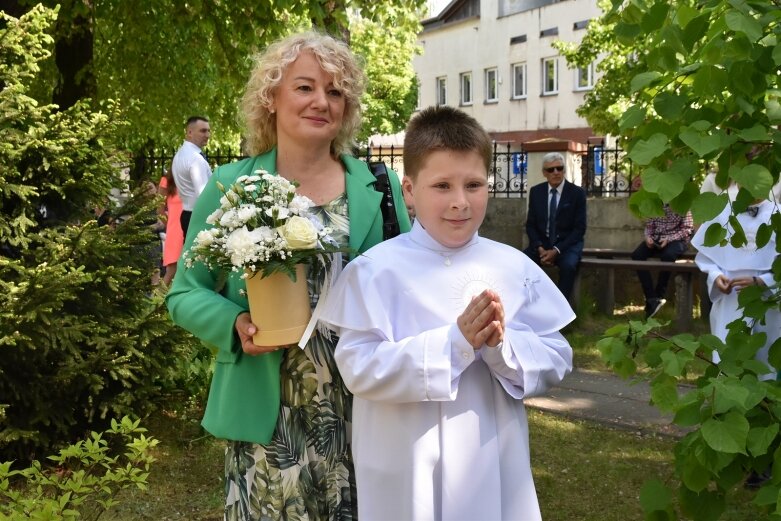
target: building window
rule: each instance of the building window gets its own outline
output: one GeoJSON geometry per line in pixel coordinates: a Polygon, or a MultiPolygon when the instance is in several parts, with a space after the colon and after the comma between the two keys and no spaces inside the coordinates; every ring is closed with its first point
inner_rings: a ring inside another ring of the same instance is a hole
{"type": "Polygon", "coordinates": [[[436,97],[436,105],[447,105],[447,81],[446,77],[440,77],[436,79],[436,86],[437,90],[436,97]]]}
{"type": "Polygon", "coordinates": [[[575,90],[577,91],[593,89],[594,83],[594,64],[593,62],[584,67],[578,67],[576,70],[576,75],[575,90]]]}
{"type": "Polygon", "coordinates": [[[514,36],[516,37],[511,37],[510,41],[510,45],[518,44],[523,43],[527,41],[527,35],[523,34],[525,35],[514,36]]]}
{"type": "Polygon", "coordinates": [[[590,20],[581,20],[583,21],[578,21],[574,22],[573,26],[573,30],[576,30],[587,29],[587,28],[589,24],[590,20]]]}
{"type": "Polygon", "coordinates": [[[467,72],[460,75],[460,105],[472,105],[473,101],[472,84],[472,76],[471,72],[467,72]]]}
{"type": "Polygon", "coordinates": [[[498,74],[496,68],[485,69],[485,102],[498,102],[498,74]]]}
{"type": "Polygon", "coordinates": [[[558,60],[555,58],[547,58],[542,60],[542,94],[547,95],[558,94],[558,60]]]}
{"type": "Polygon", "coordinates": [[[512,99],[521,99],[526,98],[527,94],[526,73],[527,68],[526,63],[519,63],[512,66],[513,87],[512,85],[512,99]]]}

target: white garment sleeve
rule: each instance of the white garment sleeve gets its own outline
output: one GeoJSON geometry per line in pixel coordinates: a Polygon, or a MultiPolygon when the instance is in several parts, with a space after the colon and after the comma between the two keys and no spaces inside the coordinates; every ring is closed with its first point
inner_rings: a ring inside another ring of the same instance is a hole
{"type": "Polygon", "coordinates": [[[711,258],[701,251],[698,251],[695,257],[695,262],[702,272],[707,275],[707,279],[706,283],[708,290],[708,294],[711,302],[715,302],[725,295],[716,287],[715,282],[719,275],[724,274],[721,269],[711,258]]]}
{"type": "Polygon", "coordinates": [[[200,194],[203,190],[211,175],[211,170],[206,160],[200,157],[198,157],[191,163],[189,171],[195,193],[200,194]]]}
{"type": "Polygon", "coordinates": [[[376,332],[345,329],[339,331],[341,336],[335,351],[335,359],[345,384],[353,394],[367,400],[392,403],[431,401],[450,401],[456,398],[459,379],[464,371],[475,359],[474,350],[461,333],[457,326],[453,324],[425,331],[413,337],[404,338],[397,342],[381,338],[376,332]]]}
{"type": "Polygon", "coordinates": [[[774,277],[772,272],[766,272],[759,275],[757,275],[757,278],[761,279],[764,283],[767,288],[770,288],[776,285],[774,278],[774,277]]]}
{"type": "Polygon", "coordinates": [[[527,326],[522,326],[522,329],[506,329],[503,344],[496,348],[485,346],[480,350],[483,361],[508,394],[516,400],[541,394],[560,382],[572,369],[572,350],[566,339],[558,331],[543,335],[538,335],[527,326]]]}

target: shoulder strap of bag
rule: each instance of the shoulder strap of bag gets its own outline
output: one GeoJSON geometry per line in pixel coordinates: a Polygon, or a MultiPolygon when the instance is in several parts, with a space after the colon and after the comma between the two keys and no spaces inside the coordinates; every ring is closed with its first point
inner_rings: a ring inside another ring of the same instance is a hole
{"type": "Polygon", "coordinates": [[[375,186],[375,190],[382,192],[381,210],[383,218],[383,241],[399,235],[400,229],[395,210],[392,189],[387,168],[384,162],[369,162],[369,167],[376,179],[375,186]]]}

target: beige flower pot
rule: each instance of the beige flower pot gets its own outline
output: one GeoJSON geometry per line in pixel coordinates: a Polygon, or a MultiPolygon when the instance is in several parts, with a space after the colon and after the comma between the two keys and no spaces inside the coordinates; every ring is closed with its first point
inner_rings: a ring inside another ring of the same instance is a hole
{"type": "Polygon", "coordinates": [[[286,274],[276,273],[264,278],[249,271],[246,281],[247,294],[252,322],[258,327],[258,331],[253,337],[253,342],[260,346],[280,346],[298,343],[306,329],[311,313],[305,265],[299,264],[296,268],[296,282],[292,281],[286,274]]]}

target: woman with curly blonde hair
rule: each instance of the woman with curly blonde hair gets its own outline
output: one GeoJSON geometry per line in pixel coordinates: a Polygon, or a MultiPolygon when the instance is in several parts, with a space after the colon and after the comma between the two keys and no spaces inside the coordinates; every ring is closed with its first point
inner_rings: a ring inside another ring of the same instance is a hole
{"type": "MultiPolygon", "coordinates": [[[[222,272],[197,263],[191,268],[180,267],[166,301],[174,321],[202,340],[217,347],[217,361],[203,421],[204,427],[213,435],[228,440],[225,464],[225,520],[294,519],[352,519],[356,512],[354,471],[350,447],[352,398],[336,368],[333,355],[337,338],[316,332],[303,350],[293,346],[259,347],[251,339],[257,329],[249,315],[244,281],[238,273],[222,272]]],[[[308,32],[292,35],[273,44],[258,56],[241,103],[248,159],[219,167],[204,189],[194,209],[184,249],[188,249],[197,233],[207,227],[206,218],[218,207],[221,194],[217,185],[230,186],[238,177],[262,169],[300,183],[298,192],[315,201],[317,218],[334,231],[332,237],[355,252],[362,252],[382,240],[381,194],[374,189],[375,178],[365,163],[347,154],[360,123],[360,100],[366,80],[358,61],[345,44],[323,34],[308,32]]],[[[390,175],[397,215],[402,232],[410,228],[397,176],[390,175]]],[[[310,301],[316,302],[324,281],[321,275],[309,274],[310,301]]]]}

